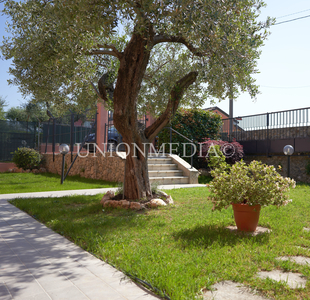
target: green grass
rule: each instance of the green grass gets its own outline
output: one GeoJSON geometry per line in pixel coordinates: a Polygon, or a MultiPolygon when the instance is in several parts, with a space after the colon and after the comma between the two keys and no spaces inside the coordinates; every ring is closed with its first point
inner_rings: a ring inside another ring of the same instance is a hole
{"type": "Polygon", "coordinates": [[[50,173],[42,173],[38,174],[28,173],[0,173],[0,194],[17,193],[35,192],[69,190],[83,189],[102,188],[117,187],[117,183],[85,178],[77,176],[68,176],[62,185],[60,183],[61,178],[59,175],[50,173]]]}
{"type": "Polygon", "coordinates": [[[32,199],[11,201],[14,205],[27,212],[57,232],[63,235],[83,248],[127,273],[131,274],[149,283],[174,300],[193,299],[204,289],[209,289],[212,284],[225,280],[232,280],[257,289],[263,295],[272,299],[310,299],[310,283],[303,289],[291,289],[284,283],[278,283],[271,280],[261,280],[255,276],[258,271],[277,269],[301,273],[310,280],[310,268],[290,262],[276,260],[277,257],[285,255],[299,255],[310,256],[310,251],[295,246],[310,247],[310,233],[302,231],[303,227],[310,227],[310,185],[298,185],[296,189],[291,191],[293,202],[284,207],[268,207],[262,208],[259,225],[270,228],[273,232],[254,237],[232,233],[224,227],[234,224],[232,209],[212,212],[212,204],[207,200],[208,188],[177,189],[169,191],[175,202],[174,206],[140,212],[136,212],[119,209],[103,209],[99,203],[102,195],[92,196],[75,196],[58,199],[32,199]]]}

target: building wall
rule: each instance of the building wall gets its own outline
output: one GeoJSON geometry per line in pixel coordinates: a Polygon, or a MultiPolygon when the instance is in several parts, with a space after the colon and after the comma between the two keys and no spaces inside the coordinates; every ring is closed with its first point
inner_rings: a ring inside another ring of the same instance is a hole
{"type": "MultiPolygon", "coordinates": [[[[299,182],[303,182],[310,183],[310,175],[306,175],[306,166],[310,161],[310,160],[309,156],[291,156],[290,167],[290,177],[299,182]]],[[[269,157],[265,156],[248,156],[244,158],[245,163],[249,163],[254,160],[263,162],[264,163],[268,165],[274,165],[276,169],[280,165],[282,169],[279,173],[283,176],[287,176],[287,164],[288,160],[287,156],[273,156],[269,157]]]]}
{"type": "MultiPolygon", "coordinates": [[[[123,182],[125,161],[113,152],[111,153],[106,153],[105,157],[100,154],[96,154],[96,158],[91,153],[86,157],[78,157],[70,171],[69,176],[78,175],[82,177],[89,178],[104,180],[112,182],[123,182]]],[[[55,161],[53,162],[53,154],[43,154],[46,160],[46,164],[45,166],[48,172],[55,173],[60,175],[62,167],[62,154],[55,154],[55,161]]],[[[71,164],[71,155],[67,154],[65,158],[65,173],[71,164]]]]}

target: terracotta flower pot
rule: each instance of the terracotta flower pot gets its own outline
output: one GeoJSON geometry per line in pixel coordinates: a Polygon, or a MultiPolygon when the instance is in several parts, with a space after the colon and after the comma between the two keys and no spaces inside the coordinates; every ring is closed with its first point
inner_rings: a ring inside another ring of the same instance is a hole
{"type": "Polygon", "coordinates": [[[258,223],[261,206],[262,205],[256,205],[252,206],[245,204],[236,204],[232,203],[236,225],[238,229],[238,230],[242,231],[253,232],[256,230],[258,223]]]}

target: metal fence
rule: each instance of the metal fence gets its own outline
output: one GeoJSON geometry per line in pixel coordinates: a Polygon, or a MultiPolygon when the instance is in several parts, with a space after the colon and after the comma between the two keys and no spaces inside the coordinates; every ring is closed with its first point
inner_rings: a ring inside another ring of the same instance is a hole
{"type": "Polygon", "coordinates": [[[72,140],[73,144],[77,143],[81,143],[91,127],[91,125],[83,126],[73,126],[72,131],[70,125],[62,124],[55,124],[55,131],[54,129],[54,125],[53,124],[43,123],[42,125],[43,135],[43,139],[44,143],[53,143],[53,139],[55,138],[55,143],[59,143],[60,144],[65,143],[70,145],[71,141],[71,133],[72,135],[72,140]],[[53,129],[54,131],[54,135],[53,134],[53,129]]]}
{"type": "Polygon", "coordinates": [[[37,123],[35,122],[6,121],[0,120],[0,161],[11,161],[13,156],[14,151],[21,147],[25,147],[34,148],[36,147],[36,143],[37,123]]]}
{"type": "Polygon", "coordinates": [[[235,139],[239,141],[254,140],[280,139],[297,138],[304,138],[310,136],[310,108],[304,108],[300,109],[290,110],[261,114],[239,117],[231,119],[223,119],[222,133],[222,140],[230,140],[235,139]]]}
{"type": "Polygon", "coordinates": [[[310,107],[306,108],[290,110],[254,115],[239,117],[231,119],[223,119],[223,122],[221,136],[222,140],[232,141],[234,139],[243,145],[245,154],[262,154],[266,155],[283,153],[283,147],[288,144],[292,145],[295,149],[295,153],[310,153],[310,107]]]}
{"type": "Polygon", "coordinates": [[[70,145],[71,157],[71,162],[73,159],[73,153],[80,150],[74,147],[76,143],[83,144],[88,141],[87,140],[92,132],[94,135],[96,131],[96,123],[97,113],[92,119],[88,120],[86,118],[86,111],[84,115],[80,115],[72,113],[68,115],[64,116],[60,118],[54,118],[50,113],[50,118],[48,122],[42,124],[42,142],[45,148],[42,152],[53,152],[53,160],[56,150],[56,144],[62,144],[64,143],[70,145]],[[77,125],[75,122],[82,123],[82,118],[84,125],[77,125]],[[61,124],[65,119],[67,124],[61,124]]]}

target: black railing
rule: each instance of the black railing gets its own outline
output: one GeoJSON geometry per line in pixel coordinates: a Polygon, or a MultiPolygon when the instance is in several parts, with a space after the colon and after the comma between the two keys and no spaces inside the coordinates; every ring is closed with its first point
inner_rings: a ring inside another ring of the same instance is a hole
{"type": "Polygon", "coordinates": [[[185,139],[190,142],[191,142],[191,170],[193,167],[193,154],[194,156],[193,151],[194,153],[193,148],[193,142],[194,144],[193,140],[190,139],[180,133],[171,127],[164,127],[170,130],[170,146],[171,148],[172,140],[172,131],[185,139]]]}
{"type": "Polygon", "coordinates": [[[302,138],[310,136],[310,107],[306,108],[282,111],[233,118],[223,119],[223,122],[221,136],[223,140],[230,140],[236,139],[237,141],[279,139],[302,138]]]}
{"type": "Polygon", "coordinates": [[[19,148],[24,147],[35,148],[36,144],[36,134],[38,134],[37,122],[8,121],[6,120],[0,120],[0,161],[11,161],[13,157],[13,152],[19,148]]]}
{"type": "Polygon", "coordinates": [[[55,118],[51,115],[48,122],[42,124],[43,132],[43,141],[45,144],[45,154],[47,151],[48,144],[52,144],[53,160],[54,162],[55,154],[55,147],[56,143],[61,144],[65,143],[70,145],[71,157],[71,162],[73,159],[73,155],[74,145],[83,142],[85,138],[89,136],[89,129],[92,128],[92,133],[96,133],[96,128],[92,125],[95,123],[96,115],[93,119],[89,120],[86,119],[87,110],[84,115],[80,115],[73,113],[59,118],[55,118]],[[79,120],[84,118],[84,126],[76,126],[74,120],[79,120]],[[66,124],[60,123],[66,120],[66,124]]]}

